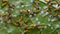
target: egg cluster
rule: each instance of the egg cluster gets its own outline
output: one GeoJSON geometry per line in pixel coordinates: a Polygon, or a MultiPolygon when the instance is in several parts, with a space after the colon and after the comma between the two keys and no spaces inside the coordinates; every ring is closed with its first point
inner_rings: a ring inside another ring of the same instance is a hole
{"type": "Polygon", "coordinates": [[[60,34],[60,11],[59,13],[60,9],[60,0],[3,0],[1,1],[0,12],[0,29],[1,33],[0,31],[1,34],[60,34]],[[5,33],[3,33],[3,32],[4,32],[5,33]]]}

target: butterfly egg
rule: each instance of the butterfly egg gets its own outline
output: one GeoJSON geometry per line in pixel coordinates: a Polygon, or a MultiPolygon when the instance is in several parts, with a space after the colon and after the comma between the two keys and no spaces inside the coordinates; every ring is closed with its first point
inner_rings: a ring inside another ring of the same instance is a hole
{"type": "Polygon", "coordinates": [[[40,22],[37,22],[37,25],[40,25],[40,22]]]}
{"type": "Polygon", "coordinates": [[[20,6],[16,6],[16,8],[20,8],[20,6]]]}
{"type": "Polygon", "coordinates": [[[42,7],[45,9],[48,7],[46,6],[42,7]]]}
{"type": "Polygon", "coordinates": [[[16,1],[16,4],[19,4],[20,2],[21,1],[16,1]]]}
{"type": "Polygon", "coordinates": [[[44,14],[44,10],[43,12],[42,10],[40,14],[44,14]]]}
{"type": "Polygon", "coordinates": [[[48,15],[50,13],[46,12],[45,14],[48,15]]]}
{"type": "Polygon", "coordinates": [[[2,14],[4,14],[4,12],[0,12],[2,14]]]}
{"type": "Polygon", "coordinates": [[[29,15],[30,19],[32,16],[33,15],[29,15]]]}
{"type": "Polygon", "coordinates": [[[7,29],[7,27],[2,27],[5,29],[7,29]]]}
{"type": "Polygon", "coordinates": [[[31,11],[29,10],[28,10],[29,12],[31,11]]]}
{"type": "Polygon", "coordinates": [[[46,15],[47,14],[43,14],[42,17],[45,17],[46,15]]]}
{"type": "Polygon", "coordinates": [[[55,24],[55,28],[59,28],[60,26],[58,23],[56,26],[55,24]]]}
{"type": "Polygon", "coordinates": [[[13,15],[15,17],[18,15],[13,15]]]}
{"type": "Polygon", "coordinates": [[[24,11],[20,10],[20,14],[21,13],[24,11]]]}
{"type": "Polygon", "coordinates": [[[27,7],[31,5],[27,2],[25,6],[27,7]]]}
{"type": "Polygon", "coordinates": [[[57,20],[55,17],[54,19],[50,20],[53,22],[57,20]]]}
{"type": "Polygon", "coordinates": [[[20,6],[23,7],[24,7],[24,5],[20,6]]]}
{"type": "Polygon", "coordinates": [[[43,17],[49,14],[47,11],[43,16],[42,14],[43,17]]]}
{"type": "Polygon", "coordinates": [[[33,0],[30,0],[30,2],[33,2],[33,0]]]}
{"type": "Polygon", "coordinates": [[[36,8],[33,9],[36,10],[36,8]]]}
{"type": "Polygon", "coordinates": [[[55,28],[51,27],[52,30],[55,28]]]}
{"type": "Polygon", "coordinates": [[[49,19],[48,17],[48,21],[51,21],[50,17],[49,19]]]}
{"type": "Polygon", "coordinates": [[[2,20],[2,17],[0,17],[0,20],[2,20]]]}
{"type": "Polygon", "coordinates": [[[58,6],[58,4],[54,4],[56,5],[51,5],[54,6],[56,9],[58,6]]]}
{"type": "Polygon", "coordinates": [[[33,15],[36,16],[36,14],[33,15]]]}
{"type": "Polygon", "coordinates": [[[27,4],[28,5],[24,5],[27,7],[28,6],[31,6],[27,4]]]}
{"type": "Polygon", "coordinates": [[[24,32],[21,33],[24,34],[24,32]]]}
{"type": "Polygon", "coordinates": [[[0,14],[1,12],[3,15],[4,11],[2,10],[0,10],[0,14]]]}
{"type": "Polygon", "coordinates": [[[48,24],[48,26],[51,26],[51,24],[48,24]]]}
{"type": "Polygon", "coordinates": [[[49,17],[52,17],[52,15],[49,15],[49,17]]]}
{"type": "Polygon", "coordinates": [[[36,21],[38,21],[38,18],[36,18],[36,21]]]}
{"type": "Polygon", "coordinates": [[[60,17],[60,15],[57,16],[60,17]]]}
{"type": "Polygon", "coordinates": [[[13,11],[15,9],[10,9],[13,11]]]}
{"type": "Polygon", "coordinates": [[[4,22],[2,21],[0,23],[1,24],[4,22]]]}
{"type": "Polygon", "coordinates": [[[8,33],[11,33],[13,30],[14,29],[8,29],[8,33]]]}
{"type": "Polygon", "coordinates": [[[28,12],[30,13],[31,10],[29,8],[28,12]]]}
{"type": "Polygon", "coordinates": [[[43,27],[46,28],[47,28],[47,26],[43,27]]]}
{"type": "Polygon", "coordinates": [[[16,17],[17,15],[12,14],[13,17],[16,17]]]}

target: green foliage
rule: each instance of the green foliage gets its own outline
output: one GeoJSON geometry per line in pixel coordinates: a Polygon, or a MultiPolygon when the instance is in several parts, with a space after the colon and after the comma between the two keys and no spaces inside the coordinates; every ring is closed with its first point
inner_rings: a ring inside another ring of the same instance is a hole
{"type": "MultiPolygon", "coordinates": [[[[7,5],[2,8],[1,5],[2,4],[2,0],[0,0],[0,14],[7,14],[8,4],[14,4],[15,6],[14,9],[11,9],[10,13],[11,13],[12,19],[15,19],[18,20],[18,22],[20,22],[20,16],[22,16],[23,17],[22,25],[23,24],[22,27],[18,27],[13,24],[12,24],[12,21],[10,19],[6,18],[7,22],[8,22],[8,28],[5,26],[5,22],[2,20],[2,17],[0,16],[0,34],[22,34],[24,32],[24,27],[28,26],[29,27],[32,24],[34,23],[34,24],[37,24],[37,25],[46,25],[44,26],[45,29],[42,29],[43,34],[60,34],[60,20],[57,17],[54,17],[55,14],[55,12],[53,12],[55,10],[55,7],[51,5],[52,8],[51,8],[53,16],[50,15],[50,13],[51,11],[49,12],[50,9],[48,10],[48,12],[44,12],[45,8],[46,8],[46,6],[48,6],[49,4],[45,3],[45,1],[43,0],[43,1],[39,0],[39,6],[40,7],[39,10],[41,11],[39,13],[34,13],[36,16],[33,16],[29,14],[27,16],[24,14],[21,13],[20,11],[25,9],[26,10],[27,9],[27,10],[32,10],[32,12],[34,11],[35,8],[33,4],[33,2],[31,2],[31,0],[10,0],[8,1],[7,5]],[[26,24],[24,22],[26,18],[29,18],[28,23],[26,24]],[[23,5],[21,5],[21,2],[23,3],[23,5]],[[54,21],[54,19],[57,19],[54,21]],[[48,13],[46,14],[46,13],[48,13]],[[43,1],[44,1],[44,2],[43,1]],[[32,16],[32,17],[31,17],[32,16]],[[58,28],[59,28],[59,29],[58,28]]],[[[40,29],[38,30],[37,28],[33,28],[30,30],[26,34],[40,34],[41,31],[40,31],[40,29]]],[[[51,2],[56,1],[56,0],[51,0],[51,2]]],[[[55,5],[55,6],[57,6],[55,5]]],[[[14,23],[16,23],[14,22],[14,23]]],[[[60,10],[60,9],[59,9],[60,10]]],[[[60,12],[59,13],[60,13],[60,12]]]]}

